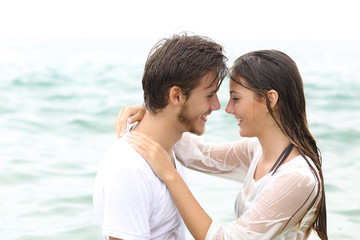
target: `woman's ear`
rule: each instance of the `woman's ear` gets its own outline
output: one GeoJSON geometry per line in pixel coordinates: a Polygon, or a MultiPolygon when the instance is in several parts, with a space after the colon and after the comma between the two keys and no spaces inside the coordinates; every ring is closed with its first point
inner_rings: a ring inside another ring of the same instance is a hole
{"type": "Polygon", "coordinates": [[[276,105],[278,101],[278,95],[277,91],[273,90],[269,90],[267,93],[267,96],[270,102],[270,106],[273,110],[276,105]]]}
{"type": "Polygon", "coordinates": [[[176,86],[174,86],[170,88],[169,93],[169,103],[170,103],[176,106],[177,105],[184,103],[186,101],[185,97],[186,97],[183,93],[180,87],[176,86]]]}

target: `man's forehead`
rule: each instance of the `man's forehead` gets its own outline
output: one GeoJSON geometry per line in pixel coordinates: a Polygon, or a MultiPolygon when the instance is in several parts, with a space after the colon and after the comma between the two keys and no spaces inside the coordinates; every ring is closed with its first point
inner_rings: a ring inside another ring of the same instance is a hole
{"type": "Polygon", "coordinates": [[[212,71],[212,72],[207,73],[201,80],[201,81],[199,85],[204,90],[215,88],[218,88],[218,84],[219,80],[215,72],[212,71]]]}

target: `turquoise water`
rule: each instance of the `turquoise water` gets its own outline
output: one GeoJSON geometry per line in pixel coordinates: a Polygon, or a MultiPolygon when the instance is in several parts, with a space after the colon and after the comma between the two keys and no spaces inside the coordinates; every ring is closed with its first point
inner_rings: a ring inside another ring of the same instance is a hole
{"type": "MultiPolygon", "coordinates": [[[[0,235],[0,239],[32,240],[53,239],[101,239],[94,215],[92,204],[92,189],[97,167],[104,153],[114,139],[113,122],[120,106],[142,102],[141,80],[142,70],[148,51],[156,40],[147,41],[135,40],[75,39],[5,39],[0,46],[0,235]]],[[[360,147],[360,44],[353,42],[300,42],[222,41],[226,48],[230,63],[238,56],[251,50],[273,48],[286,52],[296,61],[303,76],[307,100],[308,118],[311,130],[317,140],[323,155],[323,163],[327,194],[328,228],[330,239],[356,239],[360,234],[360,176],[360,147]]],[[[233,205],[240,184],[187,170],[190,188],[208,213],[217,221],[225,224],[233,219],[233,205]]],[[[238,128],[232,116],[225,114],[224,109],[228,97],[227,80],[219,92],[222,110],[213,113],[209,118],[205,138],[209,141],[221,142],[238,139],[238,128]]]]}

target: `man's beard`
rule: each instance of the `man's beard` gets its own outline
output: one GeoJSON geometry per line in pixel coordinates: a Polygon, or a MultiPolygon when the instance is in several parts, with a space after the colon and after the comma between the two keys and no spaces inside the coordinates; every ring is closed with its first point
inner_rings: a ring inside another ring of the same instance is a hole
{"type": "Polygon", "coordinates": [[[197,120],[197,118],[192,118],[187,115],[188,110],[187,109],[187,105],[185,104],[181,109],[180,114],[179,112],[178,118],[179,122],[183,124],[186,130],[191,133],[198,135],[202,135],[204,131],[204,129],[199,130],[199,129],[196,128],[196,124],[195,123],[197,120]]]}

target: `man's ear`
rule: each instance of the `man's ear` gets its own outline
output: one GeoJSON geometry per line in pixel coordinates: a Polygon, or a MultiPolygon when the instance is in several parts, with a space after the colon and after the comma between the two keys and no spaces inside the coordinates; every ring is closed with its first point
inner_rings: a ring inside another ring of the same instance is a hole
{"type": "Polygon", "coordinates": [[[274,111],[274,108],[276,105],[278,101],[278,96],[279,98],[277,91],[273,90],[269,90],[267,93],[267,96],[270,102],[270,106],[274,111]]]}
{"type": "Polygon", "coordinates": [[[176,106],[177,105],[185,103],[186,99],[186,97],[183,93],[180,87],[176,86],[174,86],[170,88],[169,93],[169,103],[170,103],[176,106]]]}

